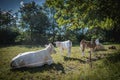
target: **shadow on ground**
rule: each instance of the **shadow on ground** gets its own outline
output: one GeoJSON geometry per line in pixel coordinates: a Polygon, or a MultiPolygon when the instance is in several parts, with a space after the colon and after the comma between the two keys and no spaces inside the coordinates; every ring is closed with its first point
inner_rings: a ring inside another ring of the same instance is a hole
{"type": "MultiPolygon", "coordinates": [[[[103,59],[104,58],[108,59],[109,60],[116,61],[116,58],[118,62],[118,58],[120,61],[120,55],[115,53],[110,54],[106,53],[101,53],[103,54],[98,54],[92,57],[91,60],[92,62],[103,59]]],[[[87,57],[85,56],[81,58],[86,58],[83,60],[79,58],[77,58],[62,56],[64,57],[64,61],[79,61],[81,63],[86,63],[90,62],[90,57],[89,56],[87,57]]],[[[119,53],[120,53],[120,52],[116,52],[119,53]]]]}
{"type": "Polygon", "coordinates": [[[107,56],[109,57],[106,57],[106,61],[108,61],[112,63],[115,63],[120,62],[120,50],[118,51],[117,52],[110,55],[107,56]]]}
{"type": "Polygon", "coordinates": [[[17,71],[18,71],[22,72],[27,71],[31,73],[41,72],[53,70],[60,71],[63,73],[65,73],[63,65],[60,63],[56,63],[58,64],[54,63],[50,65],[48,65],[46,64],[40,67],[34,67],[30,68],[26,67],[15,69],[11,69],[11,71],[14,71],[12,72],[17,71]]]}
{"type": "Polygon", "coordinates": [[[70,61],[68,60],[72,61],[70,60],[76,61],[76,60],[80,62],[81,63],[86,63],[86,61],[82,60],[82,59],[69,57],[63,56],[65,61],[70,61]]]}

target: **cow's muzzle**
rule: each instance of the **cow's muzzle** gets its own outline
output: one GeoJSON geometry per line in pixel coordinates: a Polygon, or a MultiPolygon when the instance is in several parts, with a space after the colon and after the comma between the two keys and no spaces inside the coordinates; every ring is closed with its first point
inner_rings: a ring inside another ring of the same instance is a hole
{"type": "Polygon", "coordinates": [[[10,66],[13,70],[16,66],[15,61],[11,61],[10,66]]]}

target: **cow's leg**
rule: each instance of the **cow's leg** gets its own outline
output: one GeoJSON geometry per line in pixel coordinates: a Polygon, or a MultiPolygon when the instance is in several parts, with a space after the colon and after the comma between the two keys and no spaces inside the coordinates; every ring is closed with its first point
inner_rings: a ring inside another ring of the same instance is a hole
{"type": "Polygon", "coordinates": [[[60,54],[63,55],[63,49],[64,48],[60,47],[60,54]]]}
{"type": "Polygon", "coordinates": [[[82,52],[82,56],[84,56],[85,55],[84,50],[83,48],[82,52]]]}
{"type": "Polygon", "coordinates": [[[71,47],[69,47],[68,50],[68,57],[70,57],[71,53],[71,47]]]}
{"type": "Polygon", "coordinates": [[[91,48],[90,51],[91,55],[96,56],[96,53],[94,52],[94,48],[91,48]]]}
{"type": "Polygon", "coordinates": [[[96,50],[95,52],[96,47],[92,49],[92,52],[94,52],[94,56],[97,56],[96,50]]]}
{"type": "Polygon", "coordinates": [[[90,47],[90,53],[94,52],[93,51],[92,47],[91,49],[90,47]]]}
{"type": "Polygon", "coordinates": [[[55,61],[52,60],[48,60],[47,63],[49,65],[50,65],[55,61]]]}
{"type": "Polygon", "coordinates": [[[84,51],[82,51],[82,56],[84,56],[84,51]]]}
{"type": "Polygon", "coordinates": [[[50,65],[55,62],[53,61],[51,56],[49,56],[47,62],[48,65],[50,65]]]}

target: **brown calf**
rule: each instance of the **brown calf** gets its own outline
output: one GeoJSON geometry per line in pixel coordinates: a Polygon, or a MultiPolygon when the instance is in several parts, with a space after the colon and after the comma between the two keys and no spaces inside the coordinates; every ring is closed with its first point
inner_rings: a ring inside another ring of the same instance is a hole
{"type": "Polygon", "coordinates": [[[86,48],[90,48],[90,53],[91,51],[92,53],[93,49],[94,51],[97,45],[95,41],[96,40],[87,41],[83,39],[82,41],[81,39],[80,46],[80,47],[82,51],[82,55],[84,56],[85,47],[86,48]]]}

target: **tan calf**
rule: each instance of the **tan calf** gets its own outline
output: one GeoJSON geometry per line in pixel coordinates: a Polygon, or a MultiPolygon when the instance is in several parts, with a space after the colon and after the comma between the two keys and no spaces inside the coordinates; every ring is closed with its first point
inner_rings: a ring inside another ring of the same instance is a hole
{"type": "Polygon", "coordinates": [[[82,51],[82,55],[84,56],[84,52],[86,48],[89,48],[91,53],[93,52],[91,51],[94,51],[97,45],[95,41],[96,40],[87,41],[83,39],[82,41],[81,39],[80,46],[80,47],[82,51]]]}

